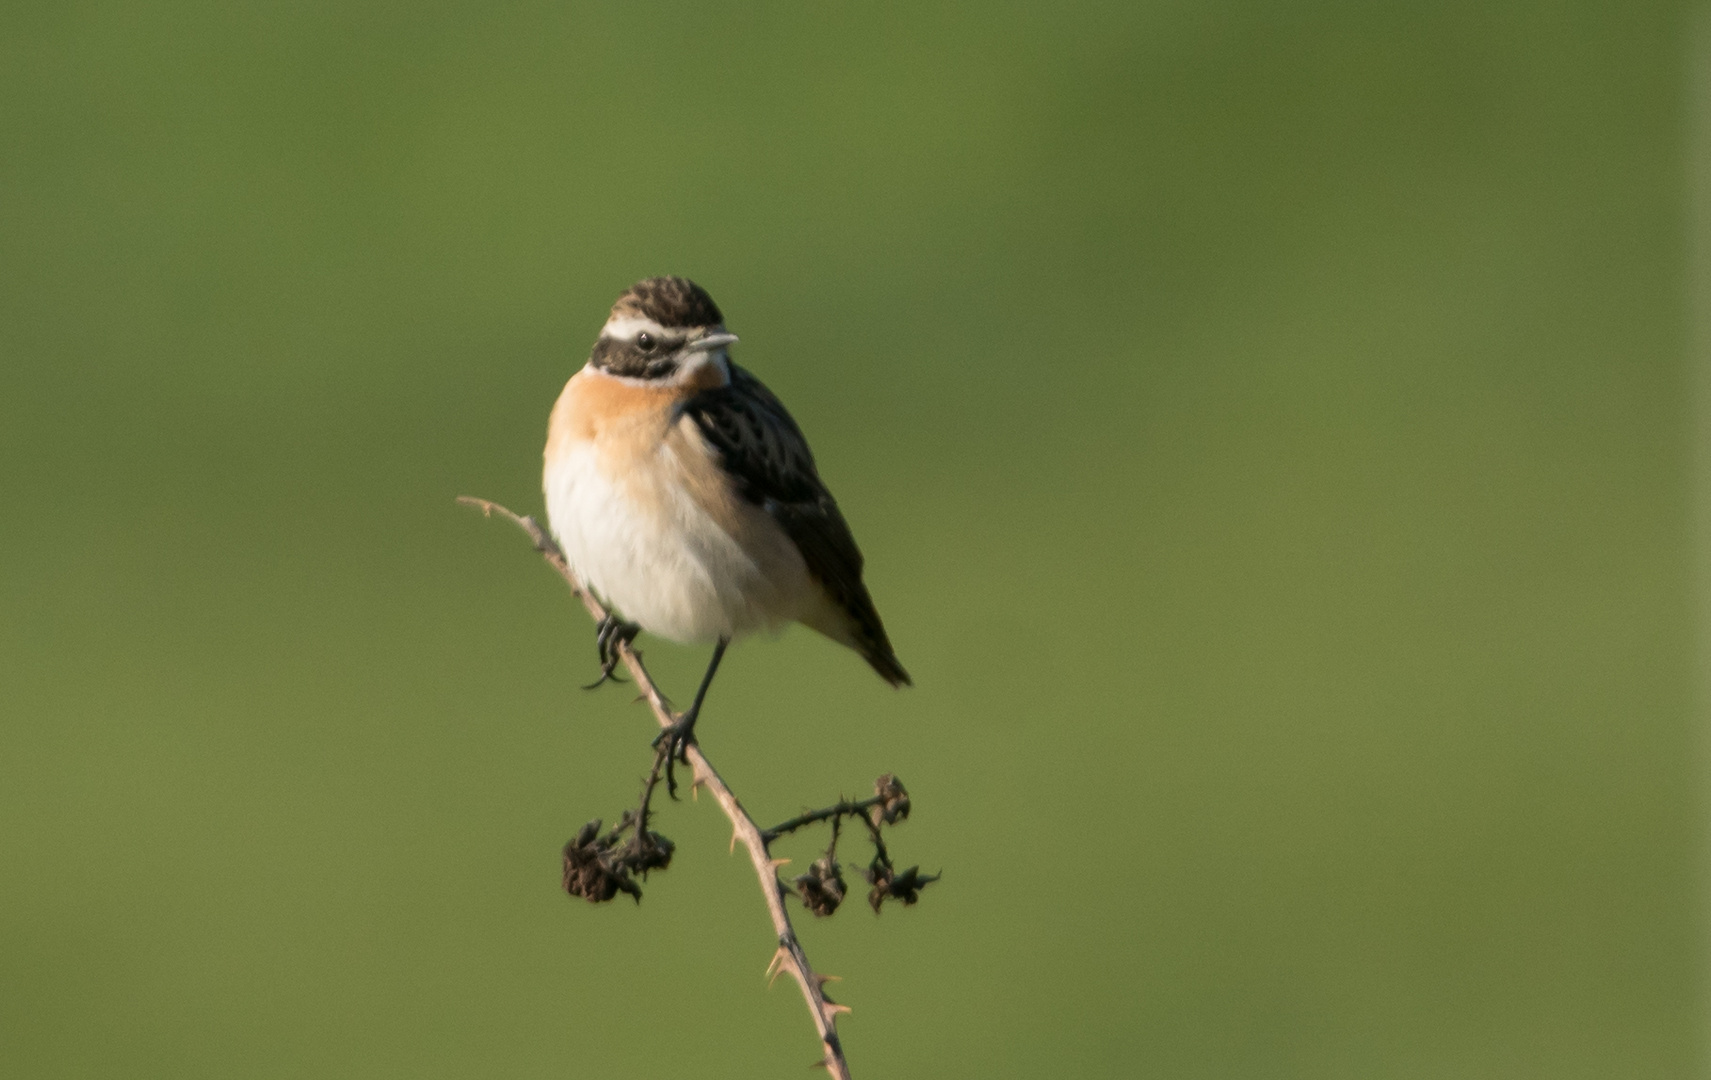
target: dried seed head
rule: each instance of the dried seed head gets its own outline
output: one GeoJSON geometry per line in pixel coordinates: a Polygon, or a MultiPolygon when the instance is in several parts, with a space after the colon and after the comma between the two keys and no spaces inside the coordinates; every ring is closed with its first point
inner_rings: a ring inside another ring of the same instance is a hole
{"type": "Polygon", "coordinates": [[[594,819],[583,826],[569,844],[580,848],[589,846],[594,842],[599,833],[603,823],[601,819],[594,819]]]}
{"type": "Polygon", "coordinates": [[[937,880],[940,875],[925,875],[920,873],[917,865],[897,873],[890,867],[876,864],[865,874],[873,887],[868,896],[870,904],[877,913],[887,899],[901,900],[907,906],[918,902],[920,890],[930,883],[937,880]]]}
{"type": "Polygon", "coordinates": [[[675,845],[661,834],[651,831],[635,834],[629,843],[619,846],[618,834],[633,821],[627,814],[620,826],[604,836],[600,835],[601,822],[597,819],[584,826],[563,850],[563,887],[570,894],[597,903],[609,901],[621,892],[639,901],[642,893],[631,875],[665,868],[669,865],[675,845]]]}
{"type": "Polygon", "coordinates": [[[910,811],[910,800],[907,792],[900,780],[892,774],[884,774],[875,781],[875,796],[882,801],[869,809],[875,827],[882,823],[891,824],[907,818],[910,811]]]}
{"type": "Polygon", "coordinates": [[[610,901],[620,890],[631,891],[624,888],[626,884],[607,862],[604,851],[597,837],[600,822],[596,821],[584,827],[571,842],[567,843],[563,852],[563,887],[569,894],[582,897],[592,903],[610,901]]]}
{"type": "Polygon", "coordinates": [[[674,843],[658,832],[647,831],[639,835],[622,860],[625,867],[631,871],[646,875],[649,871],[666,869],[670,864],[675,848],[674,843]]]}
{"type": "Polygon", "coordinates": [[[829,856],[825,856],[812,864],[808,872],[794,879],[793,884],[805,907],[817,917],[824,917],[833,914],[845,897],[847,889],[839,864],[829,856]]]}

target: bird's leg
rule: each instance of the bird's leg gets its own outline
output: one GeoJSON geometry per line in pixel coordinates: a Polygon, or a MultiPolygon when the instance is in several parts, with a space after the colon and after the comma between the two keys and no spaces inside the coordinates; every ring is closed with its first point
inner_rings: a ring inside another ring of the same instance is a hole
{"type": "Polygon", "coordinates": [[[729,642],[728,638],[721,637],[716,644],[710,661],[691,706],[684,712],[654,740],[653,746],[664,754],[668,792],[675,799],[676,787],[672,766],[679,760],[687,764],[686,747],[693,739],[693,731],[700,709],[729,642]]]}
{"type": "Polygon", "coordinates": [[[623,621],[616,614],[608,613],[597,626],[597,648],[601,665],[599,678],[582,689],[593,690],[608,681],[617,682],[625,681],[614,672],[621,659],[621,647],[633,641],[640,629],[637,624],[623,621]]]}

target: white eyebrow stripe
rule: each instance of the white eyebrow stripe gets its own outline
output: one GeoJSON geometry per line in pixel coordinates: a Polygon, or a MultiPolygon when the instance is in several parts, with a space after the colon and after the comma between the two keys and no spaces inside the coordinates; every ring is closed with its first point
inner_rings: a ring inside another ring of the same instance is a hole
{"type": "Polygon", "coordinates": [[[608,320],[601,332],[601,337],[605,338],[632,341],[642,332],[647,332],[657,337],[670,336],[666,329],[653,320],[644,317],[628,316],[614,316],[608,320]]]}

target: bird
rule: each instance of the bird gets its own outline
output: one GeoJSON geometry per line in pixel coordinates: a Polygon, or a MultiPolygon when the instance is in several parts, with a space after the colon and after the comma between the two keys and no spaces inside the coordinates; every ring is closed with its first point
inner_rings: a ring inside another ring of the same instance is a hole
{"type": "Polygon", "coordinates": [[[756,376],[730,360],[730,347],[738,341],[708,292],[683,276],[662,276],[638,281],[615,301],[584,366],[569,379],[551,411],[544,453],[543,484],[549,527],[573,571],[610,609],[595,635],[602,670],[590,689],[613,677],[621,646],[642,631],[682,644],[713,644],[712,655],[691,705],[654,741],[668,765],[686,757],[703,702],[728,646],[743,636],[801,623],[858,654],[893,687],[911,686],[863,580],[863,556],[832,494],[820,477],[809,444],[785,406],[756,376]]]}

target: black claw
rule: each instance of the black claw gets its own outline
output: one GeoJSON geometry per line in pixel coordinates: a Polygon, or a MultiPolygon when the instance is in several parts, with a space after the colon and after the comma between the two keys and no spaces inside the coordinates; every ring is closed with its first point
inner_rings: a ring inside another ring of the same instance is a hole
{"type": "Polygon", "coordinates": [[[627,681],[614,672],[621,661],[621,646],[631,644],[641,628],[637,624],[623,621],[610,612],[597,626],[597,650],[601,666],[599,678],[592,683],[584,686],[584,690],[592,690],[609,681],[619,683],[627,681]]]}
{"type": "Polygon", "coordinates": [[[652,743],[654,749],[664,756],[665,774],[669,796],[675,800],[677,796],[674,768],[678,761],[688,765],[687,746],[694,741],[693,730],[698,710],[692,708],[669,727],[662,730],[652,743]]]}
{"type": "Polygon", "coordinates": [[[693,731],[700,709],[729,642],[728,638],[720,638],[715,646],[711,659],[691,706],[653,740],[652,744],[658,753],[663,754],[668,791],[671,798],[676,799],[674,764],[680,761],[688,765],[687,747],[694,739],[693,731]]]}

